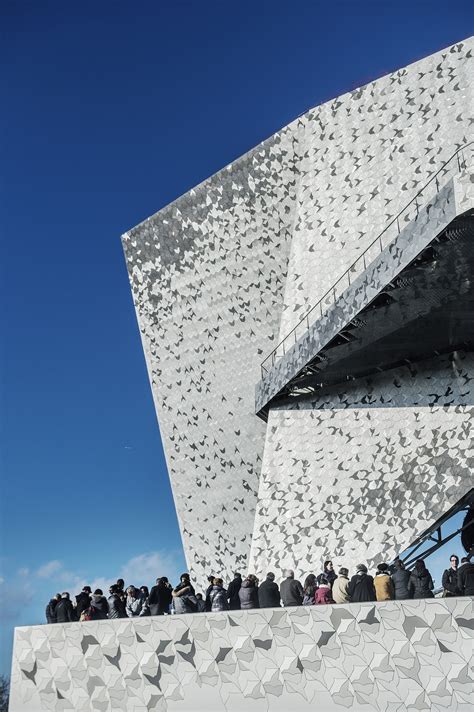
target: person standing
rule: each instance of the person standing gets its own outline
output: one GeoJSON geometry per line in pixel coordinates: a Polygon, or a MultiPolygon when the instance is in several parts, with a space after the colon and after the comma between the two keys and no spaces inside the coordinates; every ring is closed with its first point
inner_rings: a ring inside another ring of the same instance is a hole
{"type": "Polygon", "coordinates": [[[356,568],[356,574],[351,579],[347,588],[347,592],[351,603],[356,602],[368,602],[376,600],[376,595],[373,578],[367,573],[367,567],[363,564],[358,564],[356,568]]]}
{"type": "Polygon", "coordinates": [[[258,581],[255,575],[249,574],[244,580],[239,591],[240,604],[240,608],[244,610],[250,609],[259,608],[258,587],[258,581]]]}
{"type": "Polygon", "coordinates": [[[172,600],[171,587],[167,577],[156,578],[156,585],[152,587],[148,599],[149,607],[151,615],[163,615],[168,614],[172,600]]]}
{"type": "Polygon", "coordinates": [[[258,593],[259,607],[264,608],[279,607],[281,601],[279,588],[277,583],[275,583],[275,574],[271,572],[266,574],[266,579],[258,586],[258,593]]]}
{"type": "Polygon", "coordinates": [[[53,624],[57,622],[56,617],[56,607],[58,602],[61,598],[61,594],[57,593],[49,602],[46,607],[46,611],[45,611],[47,623],[49,624],[53,624]]]}
{"type": "Polygon", "coordinates": [[[315,594],[315,604],[321,605],[324,604],[333,604],[334,602],[332,595],[331,588],[328,579],[323,575],[318,576],[319,585],[315,594]]]}
{"type": "Polygon", "coordinates": [[[407,600],[411,598],[409,587],[409,582],[411,573],[405,567],[403,562],[397,558],[393,564],[392,581],[394,588],[394,594],[395,600],[407,600]]]}
{"type": "Polygon", "coordinates": [[[208,585],[206,589],[205,598],[205,610],[209,612],[210,610],[211,612],[211,606],[210,593],[212,589],[214,584],[215,576],[212,574],[207,577],[208,585]]]}
{"type": "Polygon", "coordinates": [[[127,588],[127,596],[125,609],[128,617],[139,617],[145,615],[144,601],[138,590],[135,586],[132,585],[127,588]]]}
{"type": "Polygon", "coordinates": [[[414,569],[411,573],[409,581],[409,590],[413,599],[432,598],[434,597],[433,591],[434,585],[431,575],[422,559],[416,561],[414,569]]]}
{"type": "Polygon", "coordinates": [[[188,573],[183,573],[180,578],[180,583],[172,590],[173,606],[176,614],[192,613],[197,611],[197,602],[195,596],[195,590],[191,583],[190,578],[188,573]]]}
{"type": "Polygon", "coordinates": [[[149,599],[149,591],[148,586],[144,585],[139,588],[139,594],[142,599],[142,611],[141,616],[150,616],[149,599]]]}
{"type": "Polygon", "coordinates": [[[120,590],[116,584],[112,584],[109,589],[109,593],[108,604],[109,608],[108,613],[108,618],[111,619],[126,618],[127,616],[125,605],[120,594],[120,590]]]}
{"type": "Polygon", "coordinates": [[[72,622],[77,620],[73,606],[73,605],[70,599],[70,594],[67,592],[63,592],[60,599],[57,604],[55,609],[56,617],[56,622],[61,623],[72,622]]]}
{"type": "Polygon", "coordinates": [[[109,606],[107,600],[103,594],[102,590],[98,588],[94,592],[91,597],[91,602],[90,607],[92,615],[92,619],[96,620],[106,619],[108,615],[109,610],[109,606]]]}
{"type": "Polygon", "coordinates": [[[302,605],[304,596],[304,593],[300,581],[294,579],[294,570],[285,570],[285,578],[280,585],[280,593],[282,602],[285,607],[298,606],[302,605]]]}
{"type": "Polygon", "coordinates": [[[242,578],[240,573],[235,572],[233,581],[229,583],[227,590],[228,601],[230,610],[240,610],[240,604],[239,591],[241,587],[242,583],[242,578]]]}
{"type": "Polygon", "coordinates": [[[75,598],[75,611],[77,619],[80,620],[80,617],[83,611],[89,608],[91,604],[91,587],[86,585],[82,590],[75,598]]]}
{"type": "Polygon", "coordinates": [[[227,593],[226,589],[223,586],[223,580],[220,578],[214,578],[213,585],[209,595],[211,607],[211,612],[219,612],[228,610],[227,593]]]}
{"type": "Polygon", "coordinates": [[[376,575],[374,581],[374,585],[376,593],[376,597],[377,601],[385,601],[394,599],[394,587],[389,571],[389,566],[385,563],[380,563],[377,567],[376,575]]]}
{"type": "Polygon", "coordinates": [[[468,557],[463,557],[461,560],[461,565],[458,571],[458,585],[459,595],[466,596],[474,596],[474,563],[472,563],[468,557]]]}
{"type": "Polygon", "coordinates": [[[337,577],[337,576],[334,570],[333,564],[331,560],[325,560],[322,573],[319,574],[317,578],[317,583],[319,587],[322,577],[326,578],[327,581],[330,587],[332,588],[333,583],[337,577]]]}
{"type": "Polygon", "coordinates": [[[315,604],[315,597],[318,586],[317,583],[317,579],[315,575],[311,573],[306,578],[303,585],[303,593],[304,593],[302,605],[306,606],[315,604]]]}
{"type": "Polygon", "coordinates": [[[344,567],[341,567],[337,577],[333,583],[332,591],[332,595],[334,602],[340,604],[349,602],[349,596],[347,591],[349,583],[348,573],[348,569],[344,567]]]}
{"type": "Polygon", "coordinates": [[[452,597],[460,594],[458,586],[458,573],[459,559],[454,553],[450,557],[450,567],[444,571],[442,577],[443,597],[452,597]]]}

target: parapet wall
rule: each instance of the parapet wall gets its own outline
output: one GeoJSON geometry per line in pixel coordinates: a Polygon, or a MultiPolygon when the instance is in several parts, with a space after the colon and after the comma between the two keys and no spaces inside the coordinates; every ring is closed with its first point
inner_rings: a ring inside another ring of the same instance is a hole
{"type": "Polygon", "coordinates": [[[10,712],[37,712],[51,710],[149,712],[158,711],[194,712],[198,709],[233,712],[306,710],[333,711],[344,709],[389,712],[448,710],[452,712],[471,712],[474,699],[469,671],[474,633],[473,598],[444,599],[270,609],[39,626],[17,628],[15,632],[10,712]]]}

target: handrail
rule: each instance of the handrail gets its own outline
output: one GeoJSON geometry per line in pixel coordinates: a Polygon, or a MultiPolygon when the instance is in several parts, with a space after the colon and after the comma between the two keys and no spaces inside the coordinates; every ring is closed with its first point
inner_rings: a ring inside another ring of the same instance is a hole
{"type": "Polygon", "coordinates": [[[309,329],[309,315],[319,307],[321,318],[323,314],[322,304],[332,293],[333,297],[332,305],[336,300],[336,287],[347,278],[349,287],[351,283],[350,274],[359,261],[363,259],[364,269],[367,269],[366,256],[372,247],[378,243],[380,250],[379,254],[385,249],[382,243],[382,238],[392,225],[397,224],[398,232],[394,239],[400,234],[400,218],[414,203],[416,208],[416,220],[419,213],[418,198],[435,180],[437,192],[439,189],[439,176],[456,157],[458,173],[466,168],[466,162],[464,154],[464,150],[474,145],[474,141],[470,141],[457,149],[453,154],[402,209],[385,227],[368,246],[314,305],[309,310],[296,325],[277,345],[261,363],[261,375],[263,379],[268,372],[267,362],[271,360],[271,366],[275,365],[275,359],[279,348],[283,347],[282,357],[285,353],[285,346],[290,338],[294,335],[294,343],[297,343],[296,330],[306,321],[306,329],[309,329]]]}

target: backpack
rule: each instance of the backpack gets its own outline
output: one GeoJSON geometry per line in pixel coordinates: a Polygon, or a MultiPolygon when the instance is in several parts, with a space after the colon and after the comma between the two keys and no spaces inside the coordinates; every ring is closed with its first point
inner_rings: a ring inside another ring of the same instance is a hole
{"type": "Polygon", "coordinates": [[[84,610],[83,610],[80,616],[80,622],[84,622],[93,620],[95,616],[94,610],[95,609],[91,606],[84,610]]]}

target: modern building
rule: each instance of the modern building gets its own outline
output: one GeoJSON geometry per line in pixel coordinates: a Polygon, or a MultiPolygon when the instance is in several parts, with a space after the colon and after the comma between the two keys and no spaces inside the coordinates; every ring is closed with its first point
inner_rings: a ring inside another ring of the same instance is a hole
{"type": "MultiPolygon", "coordinates": [[[[234,570],[258,574],[293,567],[298,577],[319,569],[324,558],[349,566],[392,559],[472,490],[474,387],[474,154],[473,39],[469,39],[311,110],[211,178],[124,235],[123,242],[136,310],[188,565],[199,588],[211,571],[229,577],[234,570]]],[[[15,629],[11,711],[65,710],[110,712],[193,711],[381,710],[388,712],[472,709],[472,597],[269,609],[125,620],[109,620],[15,629]]]]}
{"type": "Polygon", "coordinates": [[[124,235],[123,244],[188,565],[197,583],[210,572],[252,571],[258,574],[291,566],[301,576],[320,567],[324,557],[351,563],[391,559],[472,487],[473,352],[472,227],[474,156],[473,40],[464,41],[309,111],[262,144],[124,235]]]}

